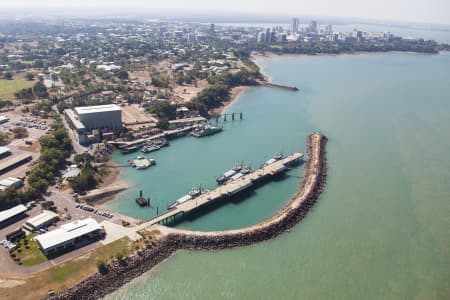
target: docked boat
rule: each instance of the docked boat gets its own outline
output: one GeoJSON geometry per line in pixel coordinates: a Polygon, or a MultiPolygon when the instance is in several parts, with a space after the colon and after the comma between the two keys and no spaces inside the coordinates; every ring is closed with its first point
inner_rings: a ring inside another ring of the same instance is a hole
{"type": "Polygon", "coordinates": [[[285,157],[281,152],[276,154],[272,158],[266,161],[263,165],[263,166],[267,166],[272,164],[279,160],[283,159],[285,157]]]}
{"type": "Polygon", "coordinates": [[[248,166],[244,166],[240,171],[241,174],[246,175],[251,173],[252,171],[252,169],[250,165],[246,165],[248,166]]]}
{"type": "Polygon", "coordinates": [[[170,205],[169,205],[168,209],[170,209],[174,208],[179,205],[188,201],[192,199],[192,197],[191,196],[187,194],[180,198],[170,205]]]}
{"type": "Polygon", "coordinates": [[[168,146],[169,144],[168,140],[164,138],[158,138],[160,139],[156,139],[151,142],[151,145],[153,145],[160,148],[168,146]]]}
{"type": "Polygon", "coordinates": [[[216,182],[219,184],[224,184],[233,176],[238,172],[232,169],[224,173],[220,176],[216,178],[216,182]]]}
{"type": "Polygon", "coordinates": [[[146,153],[154,152],[155,151],[160,150],[160,147],[155,145],[146,145],[142,147],[141,152],[146,153]]]}
{"type": "Polygon", "coordinates": [[[223,128],[221,126],[217,126],[210,124],[206,124],[198,127],[191,132],[191,135],[195,137],[202,137],[212,135],[221,131],[222,131],[223,128]]]}
{"type": "Polygon", "coordinates": [[[219,184],[224,184],[231,178],[237,174],[242,170],[244,169],[244,167],[243,163],[239,163],[241,164],[236,164],[233,168],[224,173],[216,178],[216,182],[219,184]]]}
{"type": "Polygon", "coordinates": [[[120,149],[121,153],[123,154],[127,154],[135,152],[139,150],[137,146],[130,146],[120,149]]]}
{"type": "Polygon", "coordinates": [[[201,188],[201,184],[197,189],[197,187],[193,187],[189,193],[180,198],[170,205],[169,205],[168,209],[172,209],[179,205],[188,201],[194,199],[204,193],[208,191],[201,188]]]}

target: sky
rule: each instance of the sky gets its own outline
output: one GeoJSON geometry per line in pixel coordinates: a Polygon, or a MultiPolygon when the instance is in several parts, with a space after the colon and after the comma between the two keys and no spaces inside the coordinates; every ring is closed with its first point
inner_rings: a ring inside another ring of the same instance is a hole
{"type": "Polygon", "coordinates": [[[127,8],[132,9],[147,9],[154,11],[172,10],[191,12],[216,12],[248,14],[271,14],[295,16],[300,15],[339,17],[351,17],[378,20],[417,22],[443,24],[450,24],[450,0],[275,0],[271,1],[255,0],[0,0],[0,8],[20,8],[27,12],[37,8],[69,9],[78,8],[79,10],[92,8],[113,9],[127,8]]]}

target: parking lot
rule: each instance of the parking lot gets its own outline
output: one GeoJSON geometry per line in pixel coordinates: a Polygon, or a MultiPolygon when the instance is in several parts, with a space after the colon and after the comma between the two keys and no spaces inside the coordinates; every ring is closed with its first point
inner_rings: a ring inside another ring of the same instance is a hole
{"type": "Polygon", "coordinates": [[[24,153],[32,155],[32,160],[29,162],[2,174],[0,179],[11,177],[24,177],[29,169],[31,164],[39,158],[39,146],[38,141],[40,137],[47,133],[50,128],[48,124],[52,121],[29,116],[28,114],[22,114],[17,111],[13,111],[0,114],[9,118],[7,122],[0,124],[0,131],[6,133],[10,132],[12,135],[12,130],[17,127],[23,127],[27,129],[28,137],[19,139],[14,139],[8,144],[6,146],[11,149],[12,155],[4,159],[9,159],[24,153]]]}

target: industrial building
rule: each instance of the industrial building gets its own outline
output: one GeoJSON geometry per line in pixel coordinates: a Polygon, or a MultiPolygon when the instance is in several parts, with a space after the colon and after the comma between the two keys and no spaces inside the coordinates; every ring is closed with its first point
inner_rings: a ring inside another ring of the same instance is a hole
{"type": "Polygon", "coordinates": [[[85,145],[101,141],[100,134],[106,132],[116,132],[122,130],[122,112],[120,106],[113,104],[108,105],[101,105],[95,106],[77,107],[73,109],[68,109],[64,110],[65,117],[69,125],[74,131],[77,134],[78,142],[85,145]]]}
{"type": "Polygon", "coordinates": [[[23,181],[17,178],[11,177],[1,180],[0,181],[0,191],[2,191],[8,188],[18,189],[19,188],[23,185],[23,181]]]}
{"type": "Polygon", "coordinates": [[[37,236],[35,239],[44,255],[53,255],[86,245],[95,241],[102,237],[104,233],[103,227],[96,221],[92,218],[85,218],[87,219],[77,220],[63,225],[56,229],[44,234],[37,236]]]}
{"type": "Polygon", "coordinates": [[[24,205],[21,204],[6,210],[1,211],[0,214],[0,228],[6,227],[7,226],[25,217],[26,217],[25,211],[26,213],[27,209],[24,205]]]}
{"type": "Polygon", "coordinates": [[[32,160],[32,156],[29,154],[23,153],[7,159],[1,161],[0,166],[0,175],[18,167],[19,166],[24,164],[32,160]]]}
{"type": "Polygon", "coordinates": [[[38,215],[27,220],[23,227],[25,229],[32,232],[33,231],[39,229],[43,227],[46,227],[56,222],[60,219],[58,214],[48,210],[43,210],[41,214],[38,215]]]}
{"type": "Polygon", "coordinates": [[[2,159],[12,154],[11,150],[10,149],[10,148],[2,146],[0,146],[0,159],[2,159]]]}
{"type": "Polygon", "coordinates": [[[9,120],[10,119],[6,116],[0,116],[0,124],[3,124],[8,122],[9,120]]]}

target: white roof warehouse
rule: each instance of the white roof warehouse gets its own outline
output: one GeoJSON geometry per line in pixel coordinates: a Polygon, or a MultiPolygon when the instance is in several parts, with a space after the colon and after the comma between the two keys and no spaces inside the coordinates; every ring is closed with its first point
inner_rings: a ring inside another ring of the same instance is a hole
{"type": "Polygon", "coordinates": [[[40,235],[35,238],[41,250],[45,255],[49,255],[86,245],[101,237],[103,233],[103,228],[93,218],[85,218],[87,219],[78,220],[65,224],[54,230],[44,234],[40,235]]]}
{"type": "Polygon", "coordinates": [[[27,220],[24,226],[24,228],[29,230],[31,231],[39,228],[44,227],[57,221],[59,218],[58,214],[54,213],[54,212],[46,210],[42,210],[44,211],[40,214],[27,220]]]}
{"type": "Polygon", "coordinates": [[[23,217],[25,217],[25,213],[28,209],[23,205],[21,204],[14,207],[0,212],[0,228],[1,228],[8,225],[17,220],[23,217]]]}

